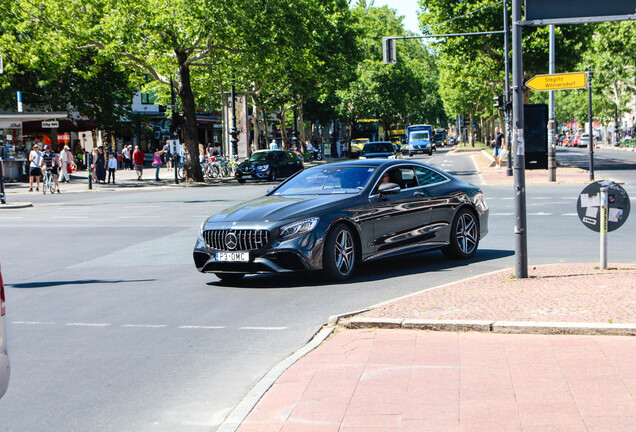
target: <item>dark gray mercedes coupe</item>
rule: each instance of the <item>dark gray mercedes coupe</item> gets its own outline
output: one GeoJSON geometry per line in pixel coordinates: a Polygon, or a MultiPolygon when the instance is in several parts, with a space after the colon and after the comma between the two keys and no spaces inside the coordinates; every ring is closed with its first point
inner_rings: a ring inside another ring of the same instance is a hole
{"type": "Polygon", "coordinates": [[[488,204],[480,188],[466,183],[440,170],[419,162],[388,159],[372,159],[351,161],[317,166],[300,172],[273,188],[264,196],[235,206],[210,217],[202,224],[193,254],[196,267],[200,272],[213,272],[223,281],[235,281],[247,274],[276,273],[311,270],[322,270],[330,280],[341,281],[349,279],[359,263],[400,254],[439,249],[448,257],[463,259],[472,257],[476,252],[480,239],[487,234],[488,204]]]}

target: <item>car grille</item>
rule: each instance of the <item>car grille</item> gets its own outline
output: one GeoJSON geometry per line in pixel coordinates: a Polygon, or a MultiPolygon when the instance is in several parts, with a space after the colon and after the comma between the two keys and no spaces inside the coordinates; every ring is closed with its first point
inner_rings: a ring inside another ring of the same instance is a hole
{"type": "Polygon", "coordinates": [[[204,239],[207,245],[212,248],[218,250],[235,250],[246,251],[258,249],[265,247],[268,243],[269,239],[269,231],[265,230],[206,230],[204,233],[204,239]]]}

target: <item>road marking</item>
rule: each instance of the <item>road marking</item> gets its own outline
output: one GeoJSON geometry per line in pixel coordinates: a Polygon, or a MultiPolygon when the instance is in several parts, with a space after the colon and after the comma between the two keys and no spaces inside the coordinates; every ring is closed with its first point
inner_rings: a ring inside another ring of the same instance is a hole
{"type": "Polygon", "coordinates": [[[77,326],[96,327],[106,327],[112,325],[108,323],[68,323],[65,325],[70,326],[77,326]]]}
{"type": "Polygon", "coordinates": [[[169,326],[167,325],[155,325],[135,324],[125,324],[120,327],[131,328],[164,328],[169,326]]]}
{"type": "Polygon", "coordinates": [[[284,330],[288,328],[286,327],[254,327],[244,326],[246,327],[241,327],[238,329],[243,330],[284,330]]]}
{"type": "Polygon", "coordinates": [[[564,213],[566,214],[562,214],[562,216],[578,216],[578,213],[564,213]]]}
{"type": "Polygon", "coordinates": [[[144,215],[142,216],[119,216],[119,218],[124,219],[137,219],[141,218],[145,219],[150,218],[159,218],[159,216],[152,216],[144,215]]]}
{"type": "Polygon", "coordinates": [[[156,205],[150,205],[146,206],[124,206],[124,209],[133,209],[150,208],[160,208],[160,206],[156,205]]]}
{"type": "Polygon", "coordinates": [[[180,326],[177,328],[184,329],[224,329],[227,327],[223,326],[180,326]]]}
{"type": "Polygon", "coordinates": [[[500,199],[504,200],[512,200],[515,198],[511,197],[505,197],[500,199]]]}
{"type": "Polygon", "coordinates": [[[56,323],[54,322],[46,322],[28,321],[14,321],[13,324],[18,324],[37,325],[53,325],[56,323]]]}
{"type": "Polygon", "coordinates": [[[52,219],[88,219],[88,216],[53,216],[52,219]]]}
{"type": "Polygon", "coordinates": [[[553,214],[551,213],[538,212],[536,213],[528,213],[528,215],[533,216],[548,216],[553,214]]]}
{"type": "Polygon", "coordinates": [[[540,200],[547,200],[552,198],[549,197],[534,197],[531,199],[540,200]]]}
{"type": "Polygon", "coordinates": [[[490,213],[491,216],[505,216],[512,215],[515,213],[510,212],[508,213],[490,213]]]}

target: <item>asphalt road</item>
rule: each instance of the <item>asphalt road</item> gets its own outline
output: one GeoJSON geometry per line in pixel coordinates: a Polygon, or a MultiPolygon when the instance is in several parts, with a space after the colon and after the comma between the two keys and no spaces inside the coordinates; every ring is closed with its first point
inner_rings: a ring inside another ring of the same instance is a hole
{"type": "MultiPolygon", "coordinates": [[[[200,187],[36,196],[34,208],[0,212],[0,256],[7,293],[7,315],[12,372],[10,388],[0,403],[0,422],[3,431],[213,431],[250,388],[277,363],[306,343],[331,315],[356,310],[415,291],[514,265],[513,211],[512,188],[505,186],[484,186],[491,212],[489,235],[482,241],[478,254],[468,262],[447,261],[439,251],[412,255],[363,266],[349,284],[325,284],[313,274],[250,277],[236,286],[222,286],[213,275],[201,275],[193,267],[191,252],[201,222],[210,214],[241,201],[263,194],[270,184],[200,187]]],[[[584,185],[552,185],[527,188],[529,265],[556,262],[598,261],[598,235],[584,227],[576,216],[576,198],[584,185]]],[[[442,148],[436,155],[416,157],[476,183],[480,179],[471,160],[463,155],[451,156],[442,148]]],[[[636,235],[634,216],[609,241],[610,262],[634,261],[631,239],[636,235]]],[[[627,187],[632,198],[636,192],[627,187]]]]}

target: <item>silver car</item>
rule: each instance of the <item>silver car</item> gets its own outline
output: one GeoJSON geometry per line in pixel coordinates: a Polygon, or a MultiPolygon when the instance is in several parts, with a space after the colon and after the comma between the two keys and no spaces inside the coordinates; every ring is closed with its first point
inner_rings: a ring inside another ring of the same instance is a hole
{"type": "Polygon", "coordinates": [[[6,332],[5,311],[6,311],[5,304],[5,294],[1,271],[0,268],[0,399],[5,393],[9,384],[10,368],[9,357],[8,353],[6,332]]]}

